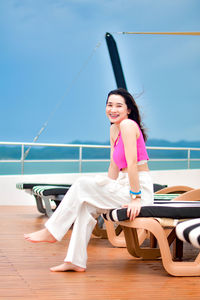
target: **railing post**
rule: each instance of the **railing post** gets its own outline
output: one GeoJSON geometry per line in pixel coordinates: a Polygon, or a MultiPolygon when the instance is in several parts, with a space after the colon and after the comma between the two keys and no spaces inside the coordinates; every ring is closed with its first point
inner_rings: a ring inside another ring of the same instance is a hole
{"type": "Polygon", "coordinates": [[[21,173],[23,176],[24,172],[24,144],[22,144],[21,149],[21,173]]]}
{"type": "Polygon", "coordinates": [[[80,146],[79,149],[79,173],[83,172],[82,171],[82,146],[80,146]]]}
{"type": "Polygon", "coordinates": [[[190,169],[190,152],[191,152],[189,148],[188,150],[188,169],[190,169]]]}

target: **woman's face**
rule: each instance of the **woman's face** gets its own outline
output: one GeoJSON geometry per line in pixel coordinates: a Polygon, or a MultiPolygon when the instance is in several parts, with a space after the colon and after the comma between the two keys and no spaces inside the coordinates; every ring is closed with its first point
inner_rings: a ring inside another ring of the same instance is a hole
{"type": "Polygon", "coordinates": [[[130,111],[127,107],[127,106],[123,97],[119,95],[118,95],[113,94],[109,96],[106,107],[106,114],[109,119],[111,123],[120,124],[122,120],[127,119],[128,119],[128,115],[130,112],[130,111]]]}

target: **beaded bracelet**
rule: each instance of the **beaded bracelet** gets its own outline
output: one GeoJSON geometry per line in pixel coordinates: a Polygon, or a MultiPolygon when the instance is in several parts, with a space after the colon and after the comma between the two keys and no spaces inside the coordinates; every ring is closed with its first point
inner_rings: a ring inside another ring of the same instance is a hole
{"type": "Polygon", "coordinates": [[[140,195],[141,194],[141,190],[138,192],[134,192],[130,190],[130,194],[135,195],[140,195]]]}

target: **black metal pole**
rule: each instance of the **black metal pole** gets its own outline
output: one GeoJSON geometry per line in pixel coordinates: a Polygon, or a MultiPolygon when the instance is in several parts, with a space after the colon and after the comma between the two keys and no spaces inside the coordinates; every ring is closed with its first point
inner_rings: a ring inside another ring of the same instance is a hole
{"type": "Polygon", "coordinates": [[[107,32],[105,36],[107,45],[109,52],[110,57],[112,65],[115,78],[116,82],[118,88],[123,88],[127,90],[127,88],[123,72],[122,68],[118,51],[116,42],[111,34],[107,32]]]}

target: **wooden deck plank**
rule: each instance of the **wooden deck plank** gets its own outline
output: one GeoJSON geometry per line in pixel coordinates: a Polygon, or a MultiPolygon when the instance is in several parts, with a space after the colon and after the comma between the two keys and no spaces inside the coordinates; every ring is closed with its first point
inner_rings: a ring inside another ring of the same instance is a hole
{"type": "Polygon", "coordinates": [[[140,261],[132,259],[125,248],[113,248],[108,241],[92,237],[88,247],[88,267],[86,273],[65,272],[67,273],[53,273],[49,271],[49,267],[60,264],[65,256],[68,242],[70,235],[70,231],[62,242],[54,244],[33,244],[28,242],[23,239],[23,233],[41,229],[46,219],[37,212],[35,207],[15,206],[0,206],[0,226],[1,230],[0,241],[0,300],[13,299],[46,299],[50,300],[61,299],[74,299],[78,300],[91,299],[152,299],[174,299],[178,300],[191,299],[200,299],[200,277],[188,277],[178,278],[168,275],[163,268],[160,261],[140,261]]]}

